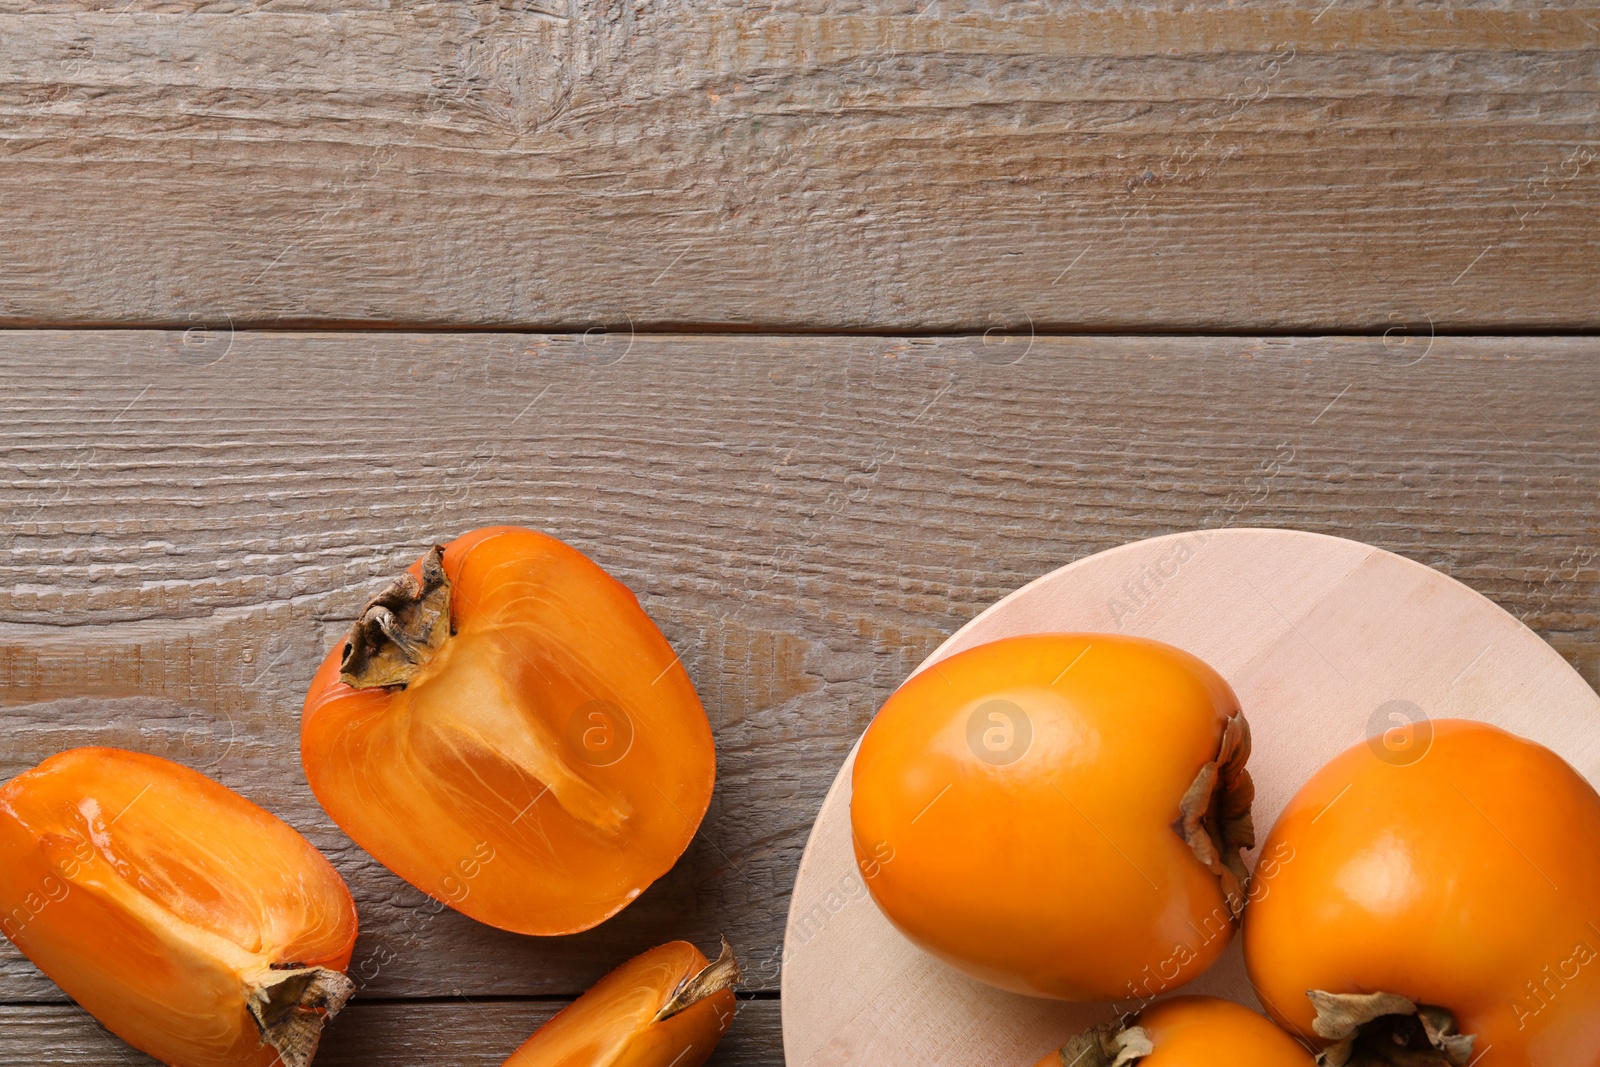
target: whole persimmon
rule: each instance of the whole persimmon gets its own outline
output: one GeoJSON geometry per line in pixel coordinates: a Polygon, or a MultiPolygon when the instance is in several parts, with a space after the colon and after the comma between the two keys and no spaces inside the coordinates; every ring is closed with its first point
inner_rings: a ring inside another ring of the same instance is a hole
{"type": "Polygon", "coordinates": [[[1243,938],[1247,968],[1265,1007],[1285,1026],[1322,1046],[1329,1065],[1444,1064],[1486,1067],[1597,1067],[1600,1057],[1600,794],[1554,752],[1495,727],[1457,719],[1421,725],[1407,744],[1359,743],[1329,762],[1300,789],[1273,827],[1265,848],[1290,855],[1247,910],[1243,938]]]}
{"type": "Polygon", "coordinates": [[[676,862],[700,825],[714,788],[715,760],[710,726],[684,667],[629,590],[576,550],[548,536],[518,527],[481,528],[432,551],[371,602],[316,674],[306,697],[301,734],[302,759],[311,790],[336,822],[376,859],[422,891],[483,922],[523,934],[558,935],[589,929],[622,909],[676,862]]]}
{"type": "Polygon", "coordinates": [[[913,942],[981,981],[1016,992],[1079,1001],[1151,998],[1205,971],[1230,941],[1244,899],[1245,870],[1238,851],[1253,844],[1248,728],[1228,683],[1197,657],[1158,642],[1108,634],[1043,634],[1003,639],[956,653],[907,680],[886,702],[860,742],[854,768],[851,816],[855,850],[867,887],[883,914],[913,942]]]}
{"type": "Polygon", "coordinates": [[[1036,1067],[1265,1067],[1314,1067],[1315,1060],[1303,1046],[1267,1018],[1234,1002],[1211,997],[1181,996],[1159,1002],[1141,1011],[1133,1024],[1100,1027],[1079,1036],[1037,1062],[1036,1067]]]}
{"type": "Polygon", "coordinates": [[[174,1067],[306,1067],[315,1053],[323,1023],[340,1009],[355,988],[345,973],[358,927],[354,903],[341,877],[310,843],[274,816],[197,771],[154,756],[108,748],[81,748],[58,754],[0,787],[0,931],[91,1015],[131,1045],[174,1067]]]}
{"type": "Polygon", "coordinates": [[[676,941],[659,946],[619,966],[533,1034],[502,1067],[699,1067],[709,1056],[735,1017],[736,1000],[732,988],[740,979],[740,970],[726,941],[717,960],[709,961],[691,943],[676,941]]]}

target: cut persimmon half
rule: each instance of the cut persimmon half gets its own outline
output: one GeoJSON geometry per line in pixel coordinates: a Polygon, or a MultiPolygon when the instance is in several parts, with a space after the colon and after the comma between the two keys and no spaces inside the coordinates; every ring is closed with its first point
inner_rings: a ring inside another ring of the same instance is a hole
{"type": "Polygon", "coordinates": [[[80,1005],[126,1042],[173,1067],[302,1067],[311,1062],[324,1021],[340,1009],[354,989],[345,973],[358,927],[355,908],[345,883],[324,857],[294,829],[239,795],[197,772],[158,757],[110,748],[82,748],[58,754],[0,787],[0,931],[80,1005]]]}
{"type": "Polygon", "coordinates": [[[435,547],[367,606],[346,637],[327,657],[308,691],[302,723],[302,757],[309,785],[327,812],[362,848],[418,889],[484,923],[526,934],[557,935],[586,930],[618,912],[673,866],[692,839],[708,806],[716,777],[713,741],[705,713],[681,662],[629,590],[576,550],[539,532],[493,526],[435,547]]]}
{"type": "Polygon", "coordinates": [[[737,1003],[732,988],[740,979],[740,970],[731,950],[724,940],[718,959],[711,962],[690,943],[676,940],[646,952],[610,972],[587,992],[538,1030],[504,1062],[503,1067],[699,1067],[710,1055],[732,1021],[737,1003]]]}

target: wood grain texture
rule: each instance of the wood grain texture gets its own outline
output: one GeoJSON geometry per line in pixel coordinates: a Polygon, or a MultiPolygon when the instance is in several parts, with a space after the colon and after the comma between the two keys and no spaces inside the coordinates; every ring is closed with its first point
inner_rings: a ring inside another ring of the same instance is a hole
{"type": "MultiPolygon", "coordinates": [[[[108,743],[154,751],[205,770],[287,819],[326,851],[353,887],[363,919],[354,968],[364,998],[572,996],[629,955],[676,936],[708,946],[725,932],[745,961],[753,990],[776,990],[787,897],[811,821],[846,752],[884,696],[953,630],[1010,590],[1079,556],[1141,537],[1199,527],[1277,525],[1341,534],[1397,551],[1463,580],[1526,620],[1593,683],[1600,679],[1597,531],[1600,524],[1597,341],[1579,338],[1037,338],[886,338],[603,335],[210,333],[0,332],[0,778],[73,744],[108,743]],[[432,905],[349,843],[309,797],[296,754],[299,703],[314,666],[368,596],[431,540],[497,521],[527,524],[568,540],[629,585],[684,659],[718,735],[719,787],[701,834],[678,867],[617,918],[580,937],[539,940],[499,933],[432,905]]],[[[8,945],[0,945],[0,1004],[52,1005],[61,995],[8,945]]]]}
{"type": "MultiPolygon", "coordinates": [[[[498,1067],[523,1040],[564,1006],[562,1002],[452,1000],[448,1002],[352,1004],[329,1027],[315,1060],[317,1067],[498,1067]]],[[[33,1067],[44,1064],[78,1067],[154,1067],[159,1062],[129,1048],[74,1004],[0,1006],[0,1066],[33,1067]]],[[[770,1067],[779,1062],[779,1012],[776,1000],[742,1001],[728,1033],[708,1063],[708,1067],[770,1067]]]]}
{"type": "Polygon", "coordinates": [[[0,20],[0,322],[210,325],[331,321],[476,325],[711,324],[922,331],[1007,326],[1179,329],[1585,327],[1600,325],[1600,275],[1585,269],[1600,242],[1600,9],[1505,0],[1396,6],[1375,0],[1193,5],[917,0],[623,3],[618,0],[440,0],[397,7],[371,0],[3,0],[0,20]]]}

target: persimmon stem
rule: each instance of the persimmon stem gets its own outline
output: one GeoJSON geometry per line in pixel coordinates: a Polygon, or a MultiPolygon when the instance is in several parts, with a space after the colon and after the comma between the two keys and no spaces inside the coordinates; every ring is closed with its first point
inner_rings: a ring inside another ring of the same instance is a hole
{"type": "Polygon", "coordinates": [[[742,972],[727,941],[723,937],[718,958],[679,984],[667,1002],[655,1015],[653,1021],[659,1022],[672,1017],[709,996],[735,985],[742,979],[742,972]]]}
{"type": "Polygon", "coordinates": [[[442,566],[443,546],[435,545],[423,561],[421,580],[407,571],[396,578],[386,589],[367,604],[347,635],[341,658],[341,680],[354,688],[403,687],[414,679],[452,633],[450,582],[442,566]]]}
{"type": "Polygon", "coordinates": [[[1136,1026],[1122,1027],[1111,1024],[1094,1028],[1079,1035],[1058,1050],[1058,1058],[1063,1067],[1128,1067],[1154,1052],[1153,1044],[1143,1028],[1136,1026]]]}
{"type": "Polygon", "coordinates": [[[1238,919],[1246,902],[1245,884],[1249,874],[1240,854],[1255,845],[1255,831],[1251,807],[1255,794],[1253,782],[1246,768],[1251,749],[1249,726],[1242,713],[1237,712],[1226,721],[1216,758],[1203,766],[1180,804],[1180,817],[1173,827],[1186,841],[1198,859],[1219,878],[1233,918],[1238,919]]]}
{"type": "Polygon", "coordinates": [[[262,1041],[277,1050],[285,1067],[307,1067],[314,1057],[325,1021],[339,1012],[355,990],[354,982],[339,971],[321,967],[275,966],[252,977],[246,1006],[262,1034],[262,1041]]]}
{"type": "Polygon", "coordinates": [[[1319,1036],[1334,1042],[1320,1053],[1316,1061],[1323,1067],[1463,1067],[1473,1060],[1474,1035],[1460,1033],[1454,1015],[1443,1007],[1418,1004],[1406,997],[1391,993],[1337,994],[1314,989],[1307,994],[1317,1011],[1312,1030],[1319,1036]]]}

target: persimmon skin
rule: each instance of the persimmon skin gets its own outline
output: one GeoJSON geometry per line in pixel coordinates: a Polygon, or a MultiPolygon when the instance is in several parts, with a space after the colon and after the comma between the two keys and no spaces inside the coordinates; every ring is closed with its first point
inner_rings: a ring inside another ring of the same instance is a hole
{"type": "Polygon", "coordinates": [[[1366,743],[1355,745],[1319,770],[1287,805],[1263,848],[1292,854],[1246,911],[1243,940],[1249,974],[1269,1012],[1285,1026],[1312,1041],[1315,1012],[1305,992],[1396,994],[1452,1012],[1461,1033],[1475,1035],[1476,1067],[1596,1067],[1600,1062],[1600,876],[1600,797],[1584,778],[1550,750],[1489,725],[1461,720],[1433,721],[1431,746],[1413,763],[1385,761],[1366,743]]]}
{"type": "Polygon", "coordinates": [[[618,967],[531,1036],[502,1067],[699,1067],[710,1055],[733,1019],[737,1001],[732,990],[724,987],[660,1022],[652,1021],[679,986],[708,965],[708,959],[688,942],[674,941],[648,951],[618,967]]]}
{"type": "Polygon", "coordinates": [[[354,902],[338,873],[310,843],[279,819],[205,776],[159,757],[109,748],[82,748],[58,754],[0,787],[0,928],[52,981],[127,1043],[174,1067],[270,1067],[281,1062],[246,1009],[248,983],[288,965],[345,970],[358,929],[354,902]]]}
{"type": "MultiPolygon", "coordinates": [[[[1140,1067],[1315,1067],[1312,1055],[1298,1042],[1263,1015],[1230,1001],[1205,996],[1179,996],[1153,1004],[1139,1013],[1136,1023],[1149,1038],[1154,1051],[1136,1060],[1140,1067]]],[[[1034,1067],[1063,1067],[1063,1057],[1054,1051],[1040,1060],[1034,1067]]]]}
{"type": "Polygon", "coordinates": [[[1246,1063],[1252,1067],[1313,1067],[1314,1057],[1298,1042],[1263,1015],[1233,1002],[1211,997],[1185,996],[1163,1001],[1139,1013],[1138,1024],[1148,1033],[1155,1051],[1139,1061],[1140,1067],[1237,1067],[1246,1063]]]}
{"type": "Polygon", "coordinates": [[[453,633],[414,682],[402,688],[354,688],[340,679],[341,644],[332,649],[310,685],[302,717],[301,750],[307,781],[325,810],[363,849],[417,888],[481,922],[525,934],[558,935],[589,929],[622,909],[677,862],[708,808],[715,777],[714,747],[707,718],[683,666],[631,592],[578,551],[546,535],[515,527],[489,527],[444,545],[443,567],[451,582],[453,633]],[[632,739],[613,763],[576,749],[571,739],[573,722],[589,706],[604,708],[605,725],[632,739]]]}
{"type": "Polygon", "coordinates": [[[960,652],[915,675],[890,697],[864,735],[855,760],[851,813],[855,852],[868,889],[885,916],[913,942],[976,979],[1013,992],[1076,1001],[1153,998],[1194,978],[1214,961],[1232,937],[1235,919],[1219,880],[1173,828],[1183,797],[1207,762],[1216,760],[1226,724],[1239,713],[1237,698],[1222,677],[1197,658],[1159,642],[1105,634],[1046,634],[1004,639],[960,652]],[[973,718],[994,699],[1025,709],[1033,737],[1025,753],[999,766],[980,757],[972,741],[973,718]]]}

